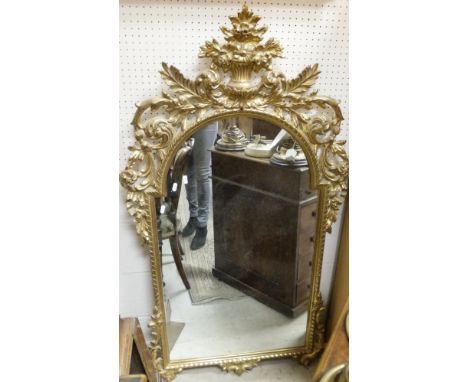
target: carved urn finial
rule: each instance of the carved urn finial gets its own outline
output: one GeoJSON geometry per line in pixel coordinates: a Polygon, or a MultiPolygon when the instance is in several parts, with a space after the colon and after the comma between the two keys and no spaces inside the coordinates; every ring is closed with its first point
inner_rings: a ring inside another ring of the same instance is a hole
{"type": "Polygon", "coordinates": [[[226,73],[231,71],[231,79],[229,86],[237,88],[247,88],[251,86],[252,76],[253,72],[258,72],[263,69],[270,70],[271,66],[272,58],[281,57],[283,49],[275,39],[271,38],[264,44],[260,44],[267,29],[265,26],[257,28],[257,24],[261,18],[249,10],[247,4],[244,4],[242,11],[235,16],[229,16],[233,28],[221,27],[221,30],[227,43],[220,45],[216,39],[207,42],[201,48],[199,57],[208,57],[212,59],[211,67],[215,70],[219,68],[226,73]]]}

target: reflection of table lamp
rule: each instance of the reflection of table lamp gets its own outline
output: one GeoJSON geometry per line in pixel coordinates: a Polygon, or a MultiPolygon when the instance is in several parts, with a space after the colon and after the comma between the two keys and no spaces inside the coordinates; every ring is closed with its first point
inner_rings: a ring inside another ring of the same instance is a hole
{"type": "Polygon", "coordinates": [[[246,146],[248,142],[244,132],[238,127],[235,119],[233,118],[229,123],[227,127],[224,131],[221,138],[215,145],[217,149],[224,151],[243,151],[246,146]]]}
{"type": "Polygon", "coordinates": [[[280,145],[276,148],[276,153],[274,153],[270,159],[271,163],[283,166],[289,166],[294,167],[307,166],[307,160],[300,146],[291,136],[287,135],[282,141],[280,145]]]}
{"type": "Polygon", "coordinates": [[[286,130],[281,130],[276,136],[274,140],[265,140],[263,136],[258,135],[254,135],[253,138],[254,138],[252,143],[248,144],[245,150],[245,154],[253,157],[268,158],[272,156],[278,144],[279,144],[286,134],[286,130]]]}

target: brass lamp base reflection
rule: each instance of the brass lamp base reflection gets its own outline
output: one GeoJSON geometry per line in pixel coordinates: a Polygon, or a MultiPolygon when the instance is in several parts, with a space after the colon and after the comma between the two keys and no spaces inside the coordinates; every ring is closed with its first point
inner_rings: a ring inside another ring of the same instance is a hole
{"type": "Polygon", "coordinates": [[[224,151],[243,151],[246,147],[249,142],[244,133],[236,124],[235,120],[232,120],[229,125],[225,130],[220,140],[216,143],[215,147],[219,150],[224,151]]]}
{"type": "Polygon", "coordinates": [[[223,151],[242,151],[245,149],[246,145],[247,144],[232,144],[228,143],[228,144],[225,143],[220,140],[215,144],[216,149],[223,151]]]}
{"type": "Polygon", "coordinates": [[[270,160],[272,164],[283,166],[294,167],[298,167],[307,166],[307,160],[300,146],[292,137],[287,137],[279,146],[276,153],[274,153],[270,160]]]}

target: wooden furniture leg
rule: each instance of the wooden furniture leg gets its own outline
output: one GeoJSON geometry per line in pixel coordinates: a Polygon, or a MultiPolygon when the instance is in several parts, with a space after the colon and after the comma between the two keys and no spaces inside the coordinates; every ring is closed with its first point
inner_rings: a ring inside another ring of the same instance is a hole
{"type": "Polygon", "coordinates": [[[180,243],[180,241],[178,233],[176,235],[176,240],[179,251],[180,254],[182,258],[186,255],[185,254],[180,243]]]}
{"type": "Polygon", "coordinates": [[[179,274],[187,290],[191,288],[189,283],[184,269],[182,264],[181,257],[181,253],[179,250],[180,247],[179,240],[177,232],[175,235],[169,238],[170,245],[173,257],[179,274]]]}
{"type": "Polygon", "coordinates": [[[137,318],[119,319],[119,382],[160,382],[159,376],[154,366],[150,351],[146,344],[140,324],[137,318]]]}

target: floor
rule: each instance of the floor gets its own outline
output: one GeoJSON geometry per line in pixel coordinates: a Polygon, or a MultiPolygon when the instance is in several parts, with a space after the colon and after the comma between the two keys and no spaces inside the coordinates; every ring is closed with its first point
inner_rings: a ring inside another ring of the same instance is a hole
{"type": "MultiPolygon", "coordinates": [[[[303,343],[302,336],[297,333],[304,333],[306,316],[302,316],[295,320],[286,319],[281,314],[277,314],[255,300],[247,297],[234,301],[226,301],[220,300],[206,304],[193,306],[177,272],[171,256],[166,253],[163,257],[163,268],[165,284],[165,293],[170,305],[170,319],[179,330],[170,330],[178,338],[168,338],[172,347],[171,354],[171,359],[181,359],[191,357],[213,356],[232,352],[261,350],[275,348],[274,344],[281,343],[283,347],[296,346],[303,343]],[[226,342],[227,335],[232,328],[236,330],[238,337],[233,341],[226,342]],[[235,314],[239,312],[257,312],[253,315],[235,314]],[[269,316],[269,325],[265,320],[267,312],[269,316]],[[184,324],[181,333],[180,330],[181,324],[184,324]],[[246,316],[246,320],[238,319],[246,316]],[[275,318],[281,320],[275,323],[275,318]],[[223,320],[218,320],[221,315],[223,320]]],[[[254,381],[258,382],[267,381],[311,381],[312,369],[304,367],[292,359],[263,361],[250,371],[243,374],[241,379],[235,374],[227,373],[216,367],[185,370],[177,376],[176,382],[197,382],[224,381],[247,382],[254,381]]]]}
{"type": "Polygon", "coordinates": [[[294,319],[285,316],[277,312],[252,298],[247,296],[233,301],[219,300],[200,305],[192,305],[188,293],[183,285],[171,256],[163,256],[163,269],[165,284],[165,297],[170,307],[169,321],[185,325],[171,352],[171,359],[182,359],[196,357],[206,357],[233,354],[251,351],[300,346],[304,344],[304,335],[306,326],[307,312],[294,319]]]}

